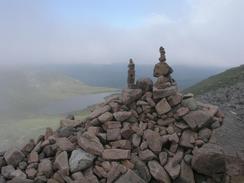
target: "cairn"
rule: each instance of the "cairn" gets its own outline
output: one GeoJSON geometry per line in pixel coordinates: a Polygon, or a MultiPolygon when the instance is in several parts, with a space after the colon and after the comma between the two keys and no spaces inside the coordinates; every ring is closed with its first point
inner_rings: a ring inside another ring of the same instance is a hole
{"type": "Polygon", "coordinates": [[[127,80],[128,88],[132,89],[135,88],[135,64],[134,64],[132,59],[129,60],[128,69],[128,75],[127,80]]]}
{"type": "MultiPolygon", "coordinates": [[[[154,74],[158,79],[154,85],[150,79],[137,80],[135,88],[128,87],[122,91],[121,95],[110,97],[91,112],[85,121],[76,120],[72,118],[61,120],[59,129],[55,131],[49,128],[36,142],[32,140],[20,149],[14,148],[0,155],[0,165],[1,171],[0,182],[18,183],[42,183],[46,182],[51,183],[134,183],[197,183],[199,179],[206,182],[224,182],[225,177],[225,163],[224,154],[221,148],[212,142],[212,136],[214,129],[220,127],[223,121],[223,115],[218,107],[197,102],[191,93],[184,95],[179,92],[175,84],[170,77],[172,70],[165,63],[165,50],[160,47],[160,63],[155,65],[154,74]]],[[[128,81],[128,85],[133,83],[134,72],[129,72],[131,77],[128,81]]],[[[134,68],[131,60],[129,70],[134,68]]]]}

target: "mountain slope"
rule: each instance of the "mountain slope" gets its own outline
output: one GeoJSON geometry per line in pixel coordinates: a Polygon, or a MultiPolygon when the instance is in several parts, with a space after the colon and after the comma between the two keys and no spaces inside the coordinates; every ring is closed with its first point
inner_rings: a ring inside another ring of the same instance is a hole
{"type": "Polygon", "coordinates": [[[53,101],[60,100],[70,97],[75,96],[86,94],[89,94],[114,91],[113,89],[102,87],[96,87],[87,85],[65,74],[58,72],[52,72],[41,70],[37,70],[30,68],[10,68],[6,69],[0,69],[0,99],[1,103],[0,108],[0,114],[5,115],[6,113],[10,113],[14,114],[18,113],[22,113],[22,111],[27,111],[31,113],[32,110],[36,110],[37,107],[41,106],[53,101]]]}
{"type": "Polygon", "coordinates": [[[229,69],[221,73],[210,77],[186,89],[185,92],[190,92],[195,94],[196,95],[200,95],[210,91],[213,91],[217,89],[222,88],[229,87],[235,85],[235,84],[240,82],[244,82],[244,65],[241,65],[241,66],[229,69]]]}

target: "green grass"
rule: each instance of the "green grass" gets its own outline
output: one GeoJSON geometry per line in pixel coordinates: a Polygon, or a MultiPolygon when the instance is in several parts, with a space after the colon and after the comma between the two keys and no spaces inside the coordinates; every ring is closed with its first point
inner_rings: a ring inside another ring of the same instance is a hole
{"type": "MultiPolygon", "coordinates": [[[[4,121],[4,123],[0,123],[0,141],[1,139],[0,147],[0,151],[5,150],[11,147],[15,146],[19,146],[26,142],[31,138],[36,139],[41,135],[45,133],[45,128],[49,127],[55,130],[59,127],[60,119],[64,118],[65,116],[59,115],[55,115],[49,116],[51,115],[47,116],[34,116],[24,119],[19,119],[8,121],[4,121]]],[[[88,110],[84,110],[75,113],[75,118],[81,120],[85,118],[89,113],[89,111],[88,110]]]]}
{"type": "Polygon", "coordinates": [[[227,87],[235,84],[239,82],[244,82],[244,65],[241,65],[241,66],[229,69],[221,73],[210,77],[192,86],[185,90],[184,91],[185,93],[190,92],[195,94],[196,95],[200,95],[209,91],[211,91],[215,90],[219,88],[227,87]]]}

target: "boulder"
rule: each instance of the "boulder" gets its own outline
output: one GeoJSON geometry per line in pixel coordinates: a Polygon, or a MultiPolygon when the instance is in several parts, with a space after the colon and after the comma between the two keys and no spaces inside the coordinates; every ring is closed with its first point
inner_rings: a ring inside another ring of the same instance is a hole
{"type": "Polygon", "coordinates": [[[9,150],[4,154],[4,157],[8,165],[13,165],[15,168],[18,164],[18,163],[22,161],[25,157],[25,156],[21,151],[16,148],[13,148],[9,150]]]}
{"type": "Polygon", "coordinates": [[[195,171],[201,174],[213,177],[218,176],[225,173],[225,156],[223,151],[221,147],[215,144],[208,143],[210,144],[206,144],[200,148],[193,151],[193,155],[191,163],[192,166],[195,171]]]}
{"type": "Polygon", "coordinates": [[[70,156],[69,163],[71,173],[74,173],[85,169],[91,166],[95,158],[95,156],[82,150],[83,149],[77,149],[73,151],[72,150],[71,158],[70,156]]]}

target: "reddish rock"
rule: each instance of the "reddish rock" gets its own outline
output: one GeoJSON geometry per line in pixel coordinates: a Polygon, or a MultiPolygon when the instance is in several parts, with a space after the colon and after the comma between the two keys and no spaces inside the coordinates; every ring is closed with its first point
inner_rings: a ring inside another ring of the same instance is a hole
{"type": "Polygon", "coordinates": [[[29,155],[28,160],[29,165],[31,163],[37,163],[39,161],[39,157],[37,152],[36,151],[32,151],[29,155]]]}
{"type": "Polygon", "coordinates": [[[93,171],[99,178],[103,178],[107,177],[107,173],[103,168],[103,167],[97,165],[96,164],[93,170],[93,171]]]}
{"type": "Polygon", "coordinates": [[[171,109],[171,108],[166,99],[164,98],[162,99],[157,103],[155,108],[158,114],[161,115],[166,113],[170,111],[171,109]]]}
{"type": "Polygon", "coordinates": [[[225,173],[225,156],[222,148],[219,146],[215,144],[206,144],[200,148],[193,151],[193,155],[192,159],[191,164],[194,170],[201,174],[202,174],[213,177],[218,176],[225,173]]]}
{"type": "Polygon", "coordinates": [[[156,155],[151,151],[147,149],[143,151],[139,151],[139,158],[144,161],[148,161],[153,159],[156,158],[156,155]]]}
{"type": "Polygon", "coordinates": [[[159,182],[166,183],[171,183],[170,177],[168,175],[165,170],[157,161],[153,160],[154,161],[149,161],[148,163],[148,167],[151,174],[154,179],[159,182]]]}
{"type": "Polygon", "coordinates": [[[88,119],[92,119],[96,118],[101,115],[105,113],[106,112],[110,111],[111,109],[112,108],[108,105],[104,105],[106,106],[100,107],[96,109],[90,114],[89,113],[88,119]]]}
{"type": "Polygon", "coordinates": [[[159,160],[161,165],[163,166],[167,163],[168,159],[168,154],[165,152],[161,152],[159,155],[159,160]]]}
{"type": "Polygon", "coordinates": [[[183,107],[179,108],[176,112],[176,115],[179,117],[181,117],[185,115],[190,111],[189,108],[185,107],[183,107]]]}
{"type": "Polygon", "coordinates": [[[53,173],[52,164],[50,160],[48,159],[42,159],[38,166],[38,175],[44,175],[49,178],[53,173]]]}
{"type": "Polygon", "coordinates": [[[182,94],[178,93],[176,95],[170,96],[168,98],[168,102],[170,106],[175,106],[181,103],[183,96],[182,98],[182,94]]]}
{"type": "Polygon", "coordinates": [[[111,121],[113,118],[113,114],[109,112],[105,112],[105,113],[98,117],[98,120],[102,123],[109,121],[111,121]]]}
{"type": "Polygon", "coordinates": [[[93,154],[94,155],[101,155],[104,149],[104,148],[99,139],[95,136],[93,136],[85,132],[85,133],[81,134],[83,135],[78,135],[77,139],[78,141],[79,146],[83,149],[89,153],[93,154]]]}
{"type": "Polygon", "coordinates": [[[125,139],[129,139],[131,136],[132,135],[135,133],[131,126],[132,125],[125,125],[121,130],[121,136],[125,139]]]}
{"type": "Polygon", "coordinates": [[[69,139],[65,137],[61,137],[63,138],[57,138],[56,141],[57,146],[63,151],[68,151],[68,152],[72,151],[75,147],[73,143],[71,143],[69,139]]]}
{"type": "Polygon", "coordinates": [[[121,122],[126,120],[132,116],[132,112],[130,111],[118,111],[120,112],[115,112],[113,115],[116,120],[121,122]]]}
{"type": "Polygon", "coordinates": [[[105,149],[102,154],[103,159],[108,160],[119,160],[130,159],[130,150],[114,149],[105,149]]]}
{"type": "Polygon", "coordinates": [[[114,182],[117,183],[147,183],[142,179],[135,173],[133,172],[135,171],[129,170],[128,169],[127,173],[126,173],[119,178],[119,179],[114,182]]]}
{"type": "Polygon", "coordinates": [[[110,141],[120,140],[121,138],[121,133],[119,128],[115,129],[117,128],[113,129],[107,129],[107,140],[110,141]]]}
{"type": "Polygon", "coordinates": [[[117,140],[119,141],[115,141],[110,143],[113,148],[126,149],[130,150],[131,148],[131,142],[128,140],[117,140]]]}
{"type": "Polygon", "coordinates": [[[111,183],[115,181],[113,180],[116,180],[123,172],[122,164],[121,166],[120,164],[116,162],[112,162],[112,164],[111,168],[108,173],[107,176],[107,183],[111,183]]]}
{"type": "Polygon", "coordinates": [[[153,87],[153,98],[156,99],[164,98],[169,96],[174,95],[177,93],[177,88],[174,86],[170,86],[172,87],[168,87],[164,89],[159,89],[155,87],[153,87]]]}
{"type": "Polygon", "coordinates": [[[121,128],[121,123],[117,121],[108,121],[107,123],[106,121],[104,125],[106,129],[112,129],[117,128],[121,128]]]}
{"type": "Polygon", "coordinates": [[[126,89],[122,91],[122,102],[127,105],[139,99],[142,95],[142,90],[140,89],[126,89]]]}
{"type": "Polygon", "coordinates": [[[32,151],[35,146],[35,142],[32,138],[30,141],[21,148],[21,151],[26,155],[27,155],[32,151]]]}
{"type": "Polygon", "coordinates": [[[144,138],[146,141],[148,145],[148,146],[153,152],[158,153],[160,152],[162,148],[162,144],[159,133],[153,131],[149,129],[148,128],[145,132],[144,130],[144,138]]]}
{"type": "Polygon", "coordinates": [[[63,151],[63,152],[57,155],[53,165],[54,167],[54,169],[59,170],[60,173],[65,176],[69,175],[69,168],[68,159],[68,155],[66,151],[63,151]]]}
{"type": "Polygon", "coordinates": [[[195,143],[195,139],[196,133],[190,130],[186,130],[184,131],[183,132],[183,133],[180,139],[180,145],[184,147],[191,148],[195,147],[192,145],[195,143]]]}
{"type": "Polygon", "coordinates": [[[29,179],[34,179],[37,173],[37,170],[33,168],[28,168],[30,169],[26,169],[26,174],[29,179]]]}
{"type": "Polygon", "coordinates": [[[188,124],[191,129],[196,130],[194,129],[199,129],[201,128],[210,126],[212,121],[212,116],[208,113],[204,111],[200,110],[196,110],[198,111],[192,111],[183,117],[184,121],[188,124]]]}
{"type": "Polygon", "coordinates": [[[25,157],[25,156],[21,151],[16,148],[13,148],[9,150],[4,154],[4,157],[8,165],[13,165],[15,168],[18,164],[18,163],[22,161],[25,157]]]}

